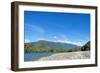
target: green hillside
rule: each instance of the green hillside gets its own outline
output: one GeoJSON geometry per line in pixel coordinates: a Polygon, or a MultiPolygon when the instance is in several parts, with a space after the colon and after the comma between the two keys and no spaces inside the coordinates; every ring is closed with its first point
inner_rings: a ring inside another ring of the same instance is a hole
{"type": "Polygon", "coordinates": [[[87,51],[90,50],[90,42],[89,40],[86,44],[81,47],[82,52],[83,51],[87,51]]]}
{"type": "Polygon", "coordinates": [[[83,51],[90,50],[90,42],[88,42],[84,45],[82,47],[72,44],[67,43],[55,42],[50,41],[40,40],[41,41],[27,43],[24,44],[24,50],[26,53],[31,52],[68,52],[79,51],[83,51]]]}

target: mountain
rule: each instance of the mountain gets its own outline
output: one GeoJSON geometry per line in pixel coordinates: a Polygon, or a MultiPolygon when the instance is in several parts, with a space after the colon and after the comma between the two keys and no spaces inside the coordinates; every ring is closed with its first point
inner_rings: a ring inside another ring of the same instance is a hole
{"type": "Polygon", "coordinates": [[[84,51],[90,50],[90,42],[89,40],[86,44],[81,47],[81,50],[84,51]]]}
{"type": "Polygon", "coordinates": [[[56,42],[42,40],[40,40],[35,42],[25,43],[26,46],[28,46],[24,48],[31,47],[29,48],[40,49],[40,48],[47,49],[72,49],[81,47],[73,44],[66,43],[56,42]]]}

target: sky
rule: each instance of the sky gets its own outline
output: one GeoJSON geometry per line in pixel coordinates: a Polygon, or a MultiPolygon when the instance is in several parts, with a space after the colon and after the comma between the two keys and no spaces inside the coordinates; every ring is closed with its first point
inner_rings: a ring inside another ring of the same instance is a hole
{"type": "Polygon", "coordinates": [[[68,13],[52,12],[47,12],[31,11],[24,11],[24,39],[25,43],[28,42],[32,42],[40,40],[44,40],[58,42],[68,43],[75,44],[81,46],[83,45],[90,40],[90,14],[74,13],[68,13]]]}

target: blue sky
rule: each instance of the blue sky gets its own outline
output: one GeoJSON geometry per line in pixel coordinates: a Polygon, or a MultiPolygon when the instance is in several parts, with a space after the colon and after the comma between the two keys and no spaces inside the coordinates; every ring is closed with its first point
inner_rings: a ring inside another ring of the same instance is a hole
{"type": "Polygon", "coordinates": [[[45,40],[57,42],[72,43],[72,44],[81,45],[85,44],[86,42],[90,40],[90,14],[69,13],[65,13],[51,12],[44,12],[28,11],[24,11],[24,36],[25,42],[32,42],[40,40],[45,40]]]}

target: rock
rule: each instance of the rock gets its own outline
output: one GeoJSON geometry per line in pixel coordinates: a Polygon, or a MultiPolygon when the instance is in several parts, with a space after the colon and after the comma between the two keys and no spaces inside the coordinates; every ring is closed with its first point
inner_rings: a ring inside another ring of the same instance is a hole
{"type": "Polygon", "coordinates": [[[53,60],[67,60],[80,59],[89,59],[90,57],[90,51],[81,51],[77,52],[71,52],[67,53],[69,52],[64,53],[54,54],[50,56],[40,58],[39,60],[38,58],[38,61],[42,61],[53,60]]]}

